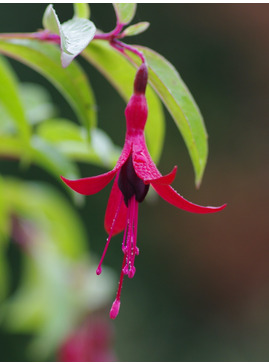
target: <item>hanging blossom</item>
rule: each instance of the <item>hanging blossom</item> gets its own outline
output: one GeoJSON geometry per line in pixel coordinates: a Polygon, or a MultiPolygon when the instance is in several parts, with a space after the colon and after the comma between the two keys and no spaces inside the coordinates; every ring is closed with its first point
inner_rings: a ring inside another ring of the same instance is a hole
{"type": "Polygon", "coordinates": [[[67,336],[59,347],[57,355],[57,360],[61,362],[113,362],[117,361],[113,348],[114,332],[110,322],[107,322],[101,315],[95,315],[85,319],[84,318],[84,323],[67,336]]]}
{"type": "Polygon", "coordinates": [[[75,191],[84,195],[91,195],[100,191],[115,177],[108,203],[105,215],[105,226],[108,236],[104,251],[96,272],[99,276],[102,270],[101,265],[112,237],[124,230],[122,249],[124,256],[117,294],[110,311],[110,316],[113,320],[118,314],[120,306],[120,298],[124,275],[132,278],[135,273],[135,257],[140,253],[137,244],[138,206],[144,199],[151,185],[156,192],[167,202],[183,210],[195,213],[212,213],[222,210],[226,205],[218,207],[203,207],[190,202],[185,199],[170,186],[174,179],[176,174],[177,166],[169,174],[162,176],[151,158],[146,145],[144,131],[148,113],[145,91],[147,83],[148,74],[146,65],[143,63],[138,70],[136,76],[134,84],[134,92],[125,110],[126,122],[127,127],[124,146],[122,152],[116,165],[110,172],[96,176],[75,180],[71,180],[61,177],[66,184],[75,191]]]}

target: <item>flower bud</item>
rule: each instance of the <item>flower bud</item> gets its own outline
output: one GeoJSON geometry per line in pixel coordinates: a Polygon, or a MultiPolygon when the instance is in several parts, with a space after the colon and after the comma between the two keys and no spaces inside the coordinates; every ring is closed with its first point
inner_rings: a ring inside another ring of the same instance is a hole
{"type": "Polygon", "coordinates": [[[145,90],[147,85],[148,77],[148,72],[147,67],[144,62],[137,71],[134,83],[134,93],[137,94],[145,94],[145,90]]]}
{"type": "Polygon", "coordinates": [[[130,99],[127,105],[125,112],[127,127],[127,132],[132,133],[143,132],[147,119],[148,112],[147,103],[145,95],[146,86],[147,86],[148,75],[147,66],[143,63],[139,68],[136,74],[134,84],[134,93],[130,99]]]}

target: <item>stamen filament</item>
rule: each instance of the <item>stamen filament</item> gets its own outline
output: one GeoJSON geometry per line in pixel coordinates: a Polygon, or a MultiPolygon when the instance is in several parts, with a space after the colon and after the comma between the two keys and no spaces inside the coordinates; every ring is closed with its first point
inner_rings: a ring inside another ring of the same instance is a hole
{"type": "Polygon", "coordinates": [[[126,254],[126,262],[123,269],[123,273],[129,277],[129,278],[133,278],[136,270],[134,266],[135,256],[140,252],[136,246],[137,234],[138,212],[138,203],[133,195],[129,201],[128,208],[128,212],[127,223],[125,229],[123,241],[122,245],[124,254],[126,254]]]}
{"type": "Polygon", "coordinates": [[[135,247],[136,243],[135,238],[135,229],[136,231],[135,224],[135,206],[137,203],[134,197],[132,200],[131,211],[132,209],[132,223],[130,227],[131,229],[131,239],[130,244],[129,259],[130,265],[129,270],[128,277],[131,278],[134,276],[135,272],[134,262],[135,258],[135,247]]]}
{"type": "Polygon", "coordinates": [[[96,270],[96,274],[99,275],[100,275],[102,271],[102,267],[101,267],[105,256],[110,242],[112,237],[113,232],[117,218],[119,214],[120,208],[123,201],[123,196],[121,196],[120,202],[114,217],[113,221],[108,238],[107,239],[103,253],[98,266],[96,270]]]}
{"type": "Polygon", "coordinates": [[[131,205],[132,197],[128,202],[128,212],[126,228],[127,230],[125,238],[124,254],[126,255],[125,264],[123,269],[123,273],[126,275],[128,275],[128,263],[129,253],[128,255],[129,250],[130,232],[130,225],[132,217],[131,214],[131,205]]]}
{"type": "Polygon", "coordinates": [[[134,238],[135,244],[134,248],[136,256],[137,255],[139,255],[139,250],[137,246],[136,247],[137,241],[137,237],[138,221],[138,203],[136,203],[135,206],[135,213],[134,228],[135,226],[134,234],[135,232],[134,238]]]}
{"type": "Polygon", "coordinates": [[[126,240],[128,228],[129,222],[129,209],[127,212],[126,224],[125,226],[123,239],[122,246],[122,250],[125,255],[126,252],[126,248],[127,250],[126,244],[126,240]]]}

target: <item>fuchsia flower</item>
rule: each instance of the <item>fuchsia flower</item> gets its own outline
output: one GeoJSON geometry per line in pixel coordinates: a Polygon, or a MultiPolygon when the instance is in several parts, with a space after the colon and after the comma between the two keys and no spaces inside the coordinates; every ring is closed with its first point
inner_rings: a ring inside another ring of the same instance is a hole
{"type": "Polygon", "coordinates": [[[114,334],[112,326],[100,316],[94,316],[86,319],[81,326],[68,335],[60,346],[58,352],[57,359],[61,362],[112,362],[117,360],[114,352],[112,348],[114,339],[114,334]]]}
{"type": "Polygon", "coordinates": [[[117,163],[115,167],[107,173],[92,177],[84,178],[76,180],[69,180],[63,177],[61,178],[70,188],[79,193],[85,195],[95,194],[101,190],[116,176],[109,199],[105,215],[105,229],[109,235],[98,267],[96,273],[100,274],[103,260],[112,236],[117,234],[124,230],[122,249],[124,255],[122,268],[117,295],[110,312],[110,317],[114,319],[118,314],[120,306],[120,297],[124,274],[131,278],[135,275],[135,256],[139,254],[139,250],[137,246],[138,204],[143,201],[151,185],[158,194],[166,201],[179,208],[190,212],[199,213],[209,213],[216,212],[223,209],[226,205],[218,207],[205,207],[194,204],[186,200],[173,189],[170,185],[174,180],[177,168],[175,167],[168,175],[162,176],[152,160],[146,146],[144,131],[148,112],[145,94],[148,74],[146,65],[143,63],[137,72],[134,84],[134,92],[125,110],[126,122],[127,127],[124,147],[117,163]]]}

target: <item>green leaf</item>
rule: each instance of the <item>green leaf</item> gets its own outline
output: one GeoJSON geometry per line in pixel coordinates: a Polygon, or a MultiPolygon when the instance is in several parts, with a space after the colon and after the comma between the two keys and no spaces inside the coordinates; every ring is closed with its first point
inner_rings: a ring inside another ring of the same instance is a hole
{"type": "Polygon", "coordinates": [[[15,134],[17,133],[17,129],[12,117],[10,115],[5,108],[1,102],[0,100],[0,116],[1,114],[0,121],[0,135],[9,134],[15,134]]]}
{"type": "MultiPolygon", "coordinates": [[[[30,157],[32,162],[37,165],[46,170],[55,177],[60,182],[59,176],[63,175],[69,178],[79,178],[79,174],[75,165],[72,161],[89,163],[108,169],[113,168],[120,154],[121,149],[113,144],[111,140],[104,132],[99,129],[92,129],[91,144],[89,144],[87,136],[84,129],[78,127],[72,122],[59,119],[45,121],[37,127],[37,135],[33,138],[32,145],[30,149],[30,157]]],[[[11,158],[18,158],[23,154],[24,150],[23,145],[17,137],[13,136],[0,135],[0,156],[11,158]]]]}
{"type": "MultiPolygon", "coordinates": [[[[127,103],[132,94],[133,90],[133,85],[135,74],[135,67],[127,61],[125,57],[112,48],[104,42],[95,40],[83,51],[82,55],[99,70],[118,92],[127,103]]],[[[163,109],[161,103],[152,88],[148,86],[147,91],[147,98],[149,111],[149,115],[145,130],[148,147],[154,161],[158,162],[162,150],[165,130],[163,109]]]]}
{"type": "Polygon", "coordinates": [[[89,4],[85,3],[73,3],[74,11],[76,17],[90,19],[90,9],[89,4]]]}
{"type": "Polygon", "coordinates": [[[43,240],[39,246],[39,250],[31,249],[31,257],[25,257],[23,274],[20,289],[16,291],[9,301],[5,311],[5,322],[9,330],[31,333],[35,334],[29,348],[33,357],[41,359],[52,357],[65,339],[81,322],[81,317],[86,317],[89,313],[102,308],[112,299],[116,279],[114,272],[104,267],[101,282],[96,275],[94,266],[86,254],[79,262],[71,262],[51,248],[51,244],[43,240]]]}
{"type": "Polygon", "coordinates": [[[9,41],[0,41],[0,53],[3,53],[29,66],[47,78],[64,96],[73,108],[81,122],[89,129],[96,125],[95,98],[92,90],[86,75],[80,66],[74,61],[67,69],[63,69],[60,62],[60,51],[56,46],[47,43],[31,40],[14,39],[9,41]]]}
{"type": "MultiPolygon", "coordinates": [[[[45,88],[38,84],[26,83],[18,83],[18,91],[23,110],[27,120],[30,125],[33,125],[42,121],[46,119],[52,118],[56,113],[56,107],[51,103],[50,96],[45,88]]],[[[7,111],[3,105],[0,99],[0,133],[5,134],[16,134],[16,125],[13,119],[7,111]]]]}
{"type": "Polygon", "coordinates": [[[132,25],[128,27],[124,30],[123,34],[124,38],[126,36],[132,36],[137,35],[147,30],[150,25],[150,23],[148,22],[139,22],[139,23],[132,25]]]}
{"type": "MultiPolygon", "coordinates": [[[[70,259],[76,260],[83,257],[86,251],[87,243],[87,239],[81,222],[75,211],[67,200],[57,191],[45,184],[32,182],[24,183],[14,179],[5,179],[5,198],[11,211],[17,216],[32,223],[40,236],[41,240],[45,239],[47,244],[56,246],[59,252],[70,259]]],[[[35,235],[31,235],[31,239],[35,240],[35,235]]]]}
{"type": "MultiPolygon", "coordinates": [[[[9,207],[5,197],[5,188],[4,179],[0,177],[0,304],[5,299],[8,292],[9,284],[9,277],[8,260],[6,254],[6,244],[9,240],[10,233],[11,227],[9,215],[10,214],[9,207]]],[[[0,312],[0,321],[2,320],[2,316],[0,312]]]]}
{"type": "Polygon", "coordinates": [[[27,119],[32,125],[53,117],[56,113],[56,107],[52,103],[49,94],[45,88],[38,84],[26,83],[19,83],[19,92],[21,99],[25,112],[27,119]]]}
{"type": "Polygon", "coordinates": [[[75,57],[83,51],[93,38],[95,34],[96,30],[95,26],[92,22],[87,19],[75,17],[74,18],[66,22],[61,25],[61,41],[62,53],[61,58],[63,67],[67,67],[75,57]]]}
{"type": "MultiPolygon", "coordinates": [[[[57,181],[60,182],[60,176],[63,175],[69,178],[79,178],[79,173],[77,168],[75,164],[58,149],[57,147],[38,136],[34,136],[31,140],[31,144],[29,148],[29,159],[36,165],[45,169],[49,173],[56,177],[57,181]]],[[[5,136],[0,135],[0,156],[5,156],[11,158],[19,158],[24,152],[24,145],[17,137],[13,136],[5,136]]]]}
{"type": "MultiPolygon", "coordinates": [[[[0,104],[5,110],[7,114],[15,124],[19,132],[22,139],[26,144],[29,142],[30,134],[31,130],[26,118],[23,106],[20,98],[18,86],[17,82],[16,77],[8,63],[4,58],[0,57],[0,104]]],[[[0,119],[0,124],[5,122],[1,120],[3,116],[0,119]]]]}
{"type": "Polygon", "coordinates": [[[43,24],[45,29],[60,36],[61,44],[61,57],[62,65],[65,69],[72,61],[89,43],[93,38],[95,34],[96,30],[95,26],[92,22],[85,18],[76,16],[72,19],[62,24],[61,24],[55,11],[52,5],[49,5],[46,10],[43,19],[43,24]]]}
{"type": "Polygon", "coordinates": [[[19,138],[15,136],[11,136],[3,135],[0,134],[0,155],[1,157],[18,158],[18,160],[23,152],[23,144],[19,138]]]}
{"type": "MultiPolygon", "coordinates": [[[[5,247],[1,246],[0,247],[0,302],[2,306],[2,301],[4,301],[5,300],[9,290],[10,280],[8,263],[6,250],[5,247]]],[[[0,320],[2,319],[2,315],[0,313],[0,320]]],[[[2,309],[1,312],[2,314],[2,309]]]]}
{"type": "Polygon", "coordinates": [[[73,179],[79,178],[79,173],[77,168],[75,164],[67,158],[52,145],[41,138],[34,135],[31,142],[32,148],[32,157],[34,161],[37,165],[42,166],[46,170],[53,175],[60,181],[60,176],[62,175],[68,178],[73,179]]]}
{"type": "MultiPolygon", "coordinates": [[[[207,134],[202,115],[190,92],[186,86],[178,73],[172,64],[167,61],[164,57],[149,48],[137,46],[138,49],[143,52],[149,67],[149,82],[160,96],[180,131],[182,135],[191,158],[195,173],[195,180],[197,188],[200,185],[207,160],[208,151],[207,134]]],[[[134,60],[136,64],[139,64],[139,59],[128,53],[134,60]]]]}
{"type": "Polygon", "coordinates": [[[136,3],[113,3],[113,6],[117,17],[117,21],[122,24],[127,24],[131,22],[136,12],[136,3]]]}
{"type": "MultiPolygon", "coordinates": [[[[9,273],[8,264],[5,250],[3,246],[0,246],[0,302],[1,302],[5,299],[8,292],[10,280],[9,273]]],[[[1,320],[1,315],[0,318],[1,320]]]]}
{"type": "MultiPolygon", "coordinates": [[[[9,207],[6,201],[5,196],[4,186],[4,182],[3,178],[0,178],[0,256],[2,253],[2,249],[4,249],[5,242],[6,242],[9,237],[10,233],[10,229],[9,212],[9,207]]],[[[1,295],[1,287],[0,289],[0,297],[1,295]]],[[[0,287],[2,283],[3,282],[0,282],[0,287]]],[[[0,262],[1,266],[2,262],[0,262]]],[[[1,273],[0,276],[1,278],[1,273]]]]}
{"type": "Polygon", "coordinates": [[[90,262],[87,246],[87,238],[79,217],[69,203],[55,190],[45,184],[35,183],[25,183],[12,179],[5,179],[5,196],[10,208],[23,226],[28,226],[27,254],[23,254],[23,267],[21,283],[15,293],[6,301],[3,317],[5,325],[13,331],[35,333],[31,348],[36,350],[35,356],[44,359],[47,355],[51,356],[71,330],[75,328],[79,321],[92,310],[100,309],[110,299],[115,281],[113,273],[105,268],[101,282],[95,274],[96,263],[90,262]]]}
{"type": "Polygon", "coordinates": [[[91,133],[91,144],[88,143],[88,139],[84,128],[78,126],[69,120],[63,119],[51,119],[53,120],[48,120],[39,125],[37,129],[37,134],[44,140],[52,144],[64,155],[73,160],[91,163],[103,167],[112,168],[115,164],[120,154],[120,149],[114,145],[108,136],[102,131],[98,129],[93,129],[91,133]]]}
{"type": "Polygon", "coordinates": [[[37,134],[47,141],[55,145],[59,145],[59,143],[67,141],[74,141],[83,142],[84,138],[84,132],[85,130],[69,120],[60,118],[54,118],[56,119],[47,120],[37,127],[37,134]]]}

